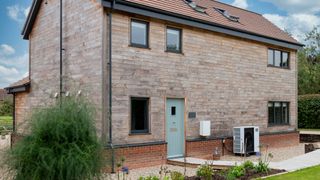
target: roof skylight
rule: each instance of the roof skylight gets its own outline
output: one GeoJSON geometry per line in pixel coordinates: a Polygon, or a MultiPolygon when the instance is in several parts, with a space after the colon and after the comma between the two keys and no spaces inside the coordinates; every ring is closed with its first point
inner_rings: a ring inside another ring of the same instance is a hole
{"type": "Polygon", "coordinates": [[[205,8],[199,6],[194,2],[191,0],[184,0],[190,7],[196,11],[201,13],[205,13],[205,8]]]}
{"type": "Polygon", "coordinates": [[[229,14],[229,12],[223,9],[217,8],[213,8],[220,13],[225,17],[230,20],[235,22],[239,22],[240,17],[234,16],[229,14]]]}

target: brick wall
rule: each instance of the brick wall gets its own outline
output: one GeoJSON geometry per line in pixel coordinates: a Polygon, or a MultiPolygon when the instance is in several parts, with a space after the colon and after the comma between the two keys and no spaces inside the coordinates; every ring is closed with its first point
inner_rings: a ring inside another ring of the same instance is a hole
{"type": "Polygon", "coordinates": [[[199,138],[199,120],[211,120],[211,131],[213,137],[226,136],[232,136],[232,127],[236,126],[249,125],[259,126],[261,133],[291,131],[296,128],[297,114],[297,99],[296,52],[286,49],[290,53],[290,69],[284,69],[267,67],[267,57],[268,45],[227,36],[220,34],[138,16],[132,16],[150,22],[150,49],[130,47],[130,21],[131,15],[114,13],[113,18],[113,78],[113,129],[118,130],[114,134],[114,143],[139,143],[149,141],[158,141],[165,140],[165,106],[166,98],[186,98],[186,112],[196,112],[198,116],[194,119],[185,119],[186,139],[199,138]],[[130,96],[150,97],[150,125],[151,134],[135,136],[128,135],[130,130],[130,96]],[[268,110],[267,101],[290,101],[290,125],[268,127],[268,110]],[[175,26],[182,29],[183,54],[165,52],[166,38],[165,34],[167,25],[175,26]]]}
{"type": "MultiPolygon", "coordinates": [[[[87,97],[96,106],[96,126],[100,136],[106,137],[105,129],[106,117],[102,114],[107,111],[104,108],[103,103],[102,89],[106,89],[103,76],[104,65],[102,59],[106,59],[103,53],[104,52],[103,39],[106,27],[104,27],[104,11],[99,1],[93,0],[69,0],[63,2],[63,92],[69,91],[73,97],[81,89],[82,95],[87,97]]],[[[59,0],[48,0],[42,2],[41,6],[29,38],[30,71],[31,87],[29,94],[24,94],[23,109],[19,107],[20,95],[17,95],[17,123],[24,122],[33,109],[52,104],[58,100],[54,97],[55,93],[59,93],[59,63],[60,61],[59,56],[60,52],[59,47],[59,24],[60,20],[59,11],[59,0]]],[[[17,131],[22,131],[26,128],[17,126],[17,131]]]]}
{"type": "MultiPolygon", "coordinates": [[[[114,149],[115,153],[115,159],[116,165],[118,161],[119,162],[122,157],[126,159],[125,160],[124,166],[126,166],[130,169],[138,168],[147,167],[164,164],[166,164],[167,158],[167,151],[166,144],[158,144],[156,145],[145,145],[141,146],[125,147],[117,147],[114,149]]],[[[106,171],[110,171],[111,166],[111,149],[106,149],[105,152],[105,157],[109,163],[107,165],[106,171]]]]}
{"type": "MultiPolygon", "coordinates": [[[[233,148],[233,142],[232,138],[227,138],[225,141],[224,149],[223,151],[223,146],[222,139],[205,140],[193,141],[188,141],[186,144],[186,156],[189,157],[194,157],[208,159],[212,159],[213,153],[216,148],[217,148],[222,155],[222,150],[225,154],[232,154],[233,148]]],[[[274,134],[265,135],[261,135],[260,138],[260,144],[264,149],[267,145],[268,147],[269,148],[279,148],[284,147],[297,146],[299,143],[299,132],[292,132],[288,133],[274,134]]]]}

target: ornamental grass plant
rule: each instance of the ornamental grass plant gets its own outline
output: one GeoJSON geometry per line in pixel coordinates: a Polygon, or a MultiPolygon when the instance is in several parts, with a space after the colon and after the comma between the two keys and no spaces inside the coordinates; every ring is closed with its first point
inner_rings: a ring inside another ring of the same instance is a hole
{"type": "Polygon", "coordinates": [[[30,133],[17,143],[13,147],[9,152],[9,159],[7,160],[9,168],[13,172],[14,179],[21,180],[74,180],[95,179],[99,178],[102,165],[102,147],[97,137],[94,122],[94,110],[90,104],[84,99],[72,97],[68,97],[60,101],[50,107],[42,108],[32,114],[31,119],[30,133]]]}

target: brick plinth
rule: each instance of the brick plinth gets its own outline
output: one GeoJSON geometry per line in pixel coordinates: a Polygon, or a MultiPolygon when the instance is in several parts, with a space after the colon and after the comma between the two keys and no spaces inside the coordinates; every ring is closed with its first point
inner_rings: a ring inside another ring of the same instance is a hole
{"type": "MultiPolygon", "coordinates": [[[[223,143],[222,139],[195,140],[187,141],[186,146],[186,153],[187,157],[194,157],[208,159],[212,159],[213,153],[215,150],[217,148],[221,154],[232,154],[233,148],[233,142],[232,138],[226,138],[223,147],[223,143]]],[[[260,145],[266,146],[267,144],[269,148],[277,148],[295,146],[299,144],[299,133],[297,132],[291,132],[289,133],[268,134],[262,135],[260,137],[260,145]]]]}
{"type": "MultiPolygon", "coordinates": [[[[131,169],[154,166],[164,164],[166,163],[167,149],[167,147],[165,143],[162,144],[150,145],[135,146],[125,147],[117,147],[114,149],[115,157],[115,167],[118,162],[120,162],[121,156],[125,158],[124,166],[126,166],[130,169],[131,169]]],[[[111,149],[106,149],[106,154],[108,162],[109,161],[111,160],[111,149]]],[[[107,168],[107,171],[109,171],[109,168],[107,168]]]]}

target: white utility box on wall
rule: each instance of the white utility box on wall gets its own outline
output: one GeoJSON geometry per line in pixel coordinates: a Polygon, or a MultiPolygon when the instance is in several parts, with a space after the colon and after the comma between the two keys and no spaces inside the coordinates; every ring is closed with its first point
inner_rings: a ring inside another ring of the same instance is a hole
{"type": "Polygon", "coordinates": [[[211,134],[211,122],[209,121],[200,121],[200,136],[210,136],[211,134]]]}

